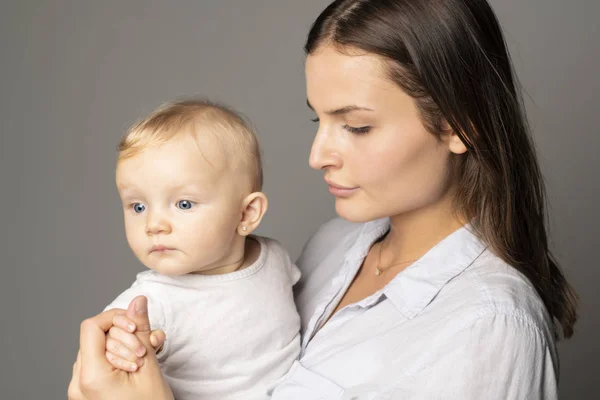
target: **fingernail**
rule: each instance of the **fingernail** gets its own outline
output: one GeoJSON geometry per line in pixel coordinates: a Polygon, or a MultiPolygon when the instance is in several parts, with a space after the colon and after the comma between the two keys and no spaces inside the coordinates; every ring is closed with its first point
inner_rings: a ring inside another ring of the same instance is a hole
{"type": "Polygon", "coordinates": [[[146,350],[144,346],[143,345],[141,346],[136,350],[136,354],[141,357],[142,356],[144,355],[146,350]]]}
{"type": "Polygon", "coordinates": [[[130,324],[129,323],[127,327],[129,331],[129,332],[133,332],[134,331],[136,326],[134,325],[136,324],[131,323],[130,324]]]}
{"type": "Polygon", "coordinates": [[[147,308],[146,301],[144,301],[140,299],[140,300],[137,301],[135,307],[135,311],[137,315],[142,315],[147,313],[147,308]]]}
{"type": "Polygon", "coordinates": [[[138,368],[136,364],[130,364],[129,366],[129,370],[133,372],[135,372],[137,369],[138,368]]]}
{"type": "Polygon", "coordinates": [[[136,362],[139,367],[143,366],[144,362],[144,359],[143,358],[139,358],[136,362]]]}

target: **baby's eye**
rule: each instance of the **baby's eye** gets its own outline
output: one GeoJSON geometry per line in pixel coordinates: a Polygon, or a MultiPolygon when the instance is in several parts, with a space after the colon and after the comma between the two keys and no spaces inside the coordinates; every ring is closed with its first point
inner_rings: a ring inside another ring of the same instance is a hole
{"type": "Polygon", "coordinates": [[[132,210],[133,208],[134,212],[138,214],[143,212],[144,210],[145,212],[146,206],[142,203],[134,203],[132,206],[132,210]]]}
{"type": "Polygon", "coordinates": [[[177,207],[180,209],[184,210],[188,210],[192,208],[195,203],[191,201],[187,200],[181,200],[177,202],[177,207]]]}

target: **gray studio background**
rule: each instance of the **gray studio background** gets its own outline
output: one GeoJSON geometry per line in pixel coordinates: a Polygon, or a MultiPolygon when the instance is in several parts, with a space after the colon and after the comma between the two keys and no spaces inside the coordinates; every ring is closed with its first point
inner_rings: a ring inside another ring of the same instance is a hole
{"type": "MultiPolygon", "coordinates": [[[[117,193],[113,182],[115,147],[126,127],[167,99],[198,94],[233,105],[247,115],[259,130],[264,153],[267,192],[271,207],[258,233],[279,238],[295,258],[315,228],[334,215],[333,204],[319,173],[309,169],[307,159],[315,129],[305,103],[302,46],[311,22],[326,5],[328,0],[96,1],[11,1],[0,4],[0,233],[1,399],[64,399],[77,347],[79,321],[96,313],[130,283],[141,267],[126,245],[117,193]]],[[[599,4],[597,0],[491,0],[507,32],[507,39],[528,97],[527,105],[550,194],[553,249],[582,298],[576,336],[561,345],[561,394],[564,399],[598,399],[600,306],[598,253],[600,178],[598,111],[600,58],[598,26],[599,4]]]]}

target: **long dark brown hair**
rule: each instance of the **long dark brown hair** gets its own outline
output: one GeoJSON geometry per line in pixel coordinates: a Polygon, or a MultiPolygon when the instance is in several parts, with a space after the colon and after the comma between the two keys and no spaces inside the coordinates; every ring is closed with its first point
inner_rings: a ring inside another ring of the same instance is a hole
{"type": "Polygon", "coordinates": [[[330,4],[313,23],[305,47],[306,54],[310,54],[322,45],[334,45],[342,52],[349,49],[358,49],[381,56],[388,64],[389,77],[417,102],[424,124],[429,132],[439,137],[447,125],[458,135],[469,150],[466,154],[453,157],[453,172],[458,191],[455,201],[462,215],[475,223],[476,232],[495,254],[520,271],[533,283],[551,316],[561,325],[563,337],[571,337],[577,317],[576,310],[578,299],[549,250],[546,229],[546,194],[524,110],[521,95],[498,20],[486,0],[337,0],[330,4]]]}

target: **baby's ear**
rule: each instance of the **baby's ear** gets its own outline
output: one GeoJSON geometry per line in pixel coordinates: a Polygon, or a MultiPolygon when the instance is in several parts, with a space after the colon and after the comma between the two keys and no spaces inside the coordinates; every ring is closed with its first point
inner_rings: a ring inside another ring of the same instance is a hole
{"type": "Polygon", "coordinates": [[[268,207],[268,200],[265,194],[261,192],[253,192],[244,199],[242,206],[242,216],[237,228],[237,233],[242,236],[246,236],[253,232],[259,225],[268,207]]]}

